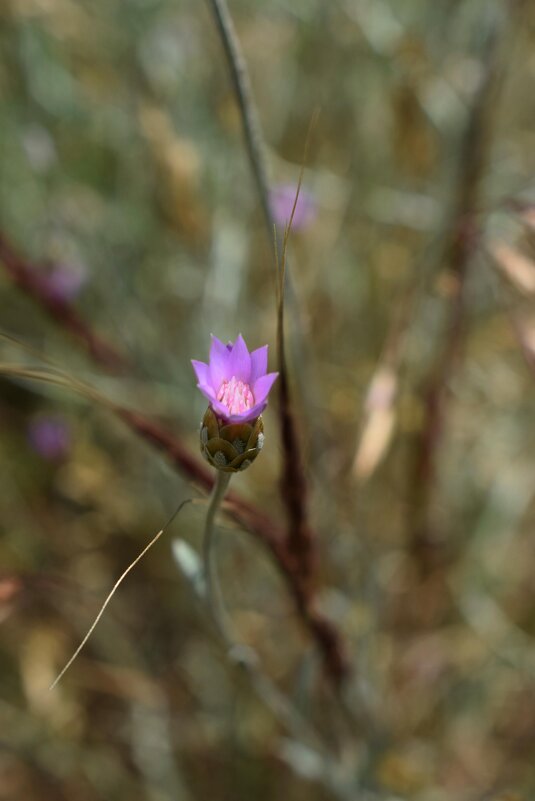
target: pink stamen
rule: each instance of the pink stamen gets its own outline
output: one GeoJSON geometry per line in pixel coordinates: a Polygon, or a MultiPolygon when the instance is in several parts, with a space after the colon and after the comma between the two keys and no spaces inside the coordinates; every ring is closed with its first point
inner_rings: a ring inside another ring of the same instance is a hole
{"type": "Polygon", "coordinates": [[[240,414],[252,408],[254,404],[254,397],[249,385],[239,380],[233,375],[230,381],[223,381],[217,393],[217,400],[223,403],[228,409],[230,414],[240,414]]]}

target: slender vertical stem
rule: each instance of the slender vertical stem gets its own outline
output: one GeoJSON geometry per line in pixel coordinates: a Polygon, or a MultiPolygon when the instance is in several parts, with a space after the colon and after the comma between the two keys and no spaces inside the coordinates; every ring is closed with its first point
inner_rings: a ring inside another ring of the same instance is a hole
{"type": "Polygon", "coordinates": [[[216,536],[217,528],[215,521],[229,484],[231,474],[218,470],[210,499],[205,522],[203,545],[203,560],[205,584],[205,601],[218,633],[224,643],[229,655],[245,671],[258,695],[279,720],[297,737],[307,739],[321,750],[324,746],[322,738],[272,681],[260,668],[259,661],[254,649],[239,642],[235,636],[225,610],[217,574],[216,555],[216,536]]]}
{"type": "Polygon", "coordinates": [[[206,517],[203,541],[203,558],[206,602],[218,628],[226,639],[228,639],[228,626],[224,611],[217,573],[215,546],[216,542],[216,532],[215,519],[227,490],[230,481],[231,473],[217,470],[217,476],[212,491],[206,517]]]}
{"type": "Polygon", "coordinates": [[[241,50],[232,19],[228,10],[225,0],[208,0],[212,10],[227,60],[236,97],[239,106],[247,152],[257,189],[270,242],[272,241],[274,224],[269,198],[269,186],[263,140],[258,114],[254,100],[249,76],[241,50]]]}

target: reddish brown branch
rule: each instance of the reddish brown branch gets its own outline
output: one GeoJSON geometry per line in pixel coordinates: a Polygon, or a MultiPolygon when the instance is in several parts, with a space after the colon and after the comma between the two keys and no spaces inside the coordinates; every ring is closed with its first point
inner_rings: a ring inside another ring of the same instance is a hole
{"type": "Polygon", "coordinates": [[[281,479],[281,494],[286,507],[288,522],[286,538],[288,552],[294,562],[295,570],[300,576],[305,585],[312,592],[311,584],[317,568],[317,553],[315,537],[308,523],[307,500],[307,487],[297,429],[291,403],[286,366],[283,357],[279,362],[280,373],[279,380],[279,414],[283,455],[283,467],[281,479]]]}
{"type": "Polygon", "coordinates": [[[24,259],[13,249],[4,236],[0,233],[0,260],[14,284],[37,302],[39,306],[49,314],[59,326],[74,335],[85,347],[93,359],[100,365],[108,370],[117,370],[123,367],[125,362],[118,352],[95,334],[70,303],[55,294],[46,280],[44,273],[24,259]]]}
{"type": "MultiPolygon", "coordinates": [[[[282,247],[282,260],[281,265],[275,252],[277,271],[277,351],[279,371],[279,413],[281,444],[283,459],[283,467],[280,484],[282,497],[287,510],[288,524],[286,539],[288,551],[295,565],[295,570],[304,586],[307,593],[311,595],[314,590],[313,585],[318,559],[316,539],[308,523],[307,494],[307,486],[299,436],[292,403],[285,351],[285,327],[284,308],[287,253],[288,242],[299,197],[303,173],[302,167],[292,210],[284,235],[282,247]]],[[[305,160],[308,148],[310,127],[305,146],[305,160]]]]}
{"type": "Polygon", "coordinates": [[[450,380],[462,356],[466,325],[466,286],[471,260],[480,238],[480,228],[478,220],[478,207],[482,182],[487,167],[491,141],[492,117],[495,110],[495,97],[500,67],[498,31],[494,31],[488,41],[485,72],[473,103],[461,149],[454,221],[443,259],[451,280],[449,317],[443,341],[443,347],[434,367],[424,384],[422,391],[424,411],[424,420],[417,442],[414,470],[411,476],[412,518],[411,549],[423,575],[427,575],[436,563],[442,561],[444,554],[437,550],[437,542],[430,523],[430,504],[436,480],[438,454],[444,432],[450,380]]]}

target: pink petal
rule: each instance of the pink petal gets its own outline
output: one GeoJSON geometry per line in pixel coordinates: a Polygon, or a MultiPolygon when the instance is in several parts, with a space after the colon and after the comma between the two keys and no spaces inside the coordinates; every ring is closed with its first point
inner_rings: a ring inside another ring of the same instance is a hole
{"type": "Polygon", "coordinates": [[[205,396],[213,405],[214,401],[216,400],[214,391],[211,385],[207,384],[202,384],[200,383],[197,385],[200,390],[205,396]]]}
{"type": "Polygon", "coordinates": [[[253,389],[253,393],[257,404],[265,401],[270,391],[273,384],[278,376],[278,372],[273,372],[260,377],[255,383],[253,389]]]}
{"type": "Polygon", "coordinates": [[[214,399],[211,403],[211,406],[214,412],[225,421],[230,422],[231,418],[229,414],[228,409],[223,403],[218,401],[214,399]]]}
{"type": "Polygon", "coordinates": [[[265,409],[267,405],[267,400],[257,403],[250,409],[245,412],[240,416],[240,420],[232,421],[230,422],[247,422],[255,419],[260,416],[265,409]]]}
{"type": "Polygon", "coordinates": [[[251,357],[241,333],[236,340],[230,353],[228,362],[229,378],[233,376],[247,384],[250,382],[251,370],[251,357]]]}
{"type": "Polygon", "coordinates": [[[227,350],[227,345],[217,338],[215,335],[211,334],[211,355],[214,350],[220,354],[224,355],[227,350]]]}
{"type": "Polygon", "coordinates": [[[225,344],[221,342],[218,338],[212,335],[209,363],[211,383],[216,393],[224,380],[228,380],[231,376],[228,371],[229,367],[230,353],[225,344]]]}
{"type": "Polygon", "coordinates": [[[254,385],[258,378],[266,374],[267,370],[268,354],[268,346],[266,345],[257,349],[251,353],[251,374],[249,384],[254,385]]]}
{"type": "Polygon", "coordinates": [[[255,419],[261,415],[267,405],[267,398],[261,402],[257,403],[251,408],[239,414],[229,414],[228,409],[219,402],[212,402],[211,405],[214,411],[228,423],[245,423],[255,419]]]}
{"type": "MultiPolygon", "coordinates": [[[[270,203],[273,216],[277,225],[284,227],[289,223],[296,196],[297,187],[290,184],[288,185],[279,185],[272,188],[270,192],[270,203]]],[[[293,228],[297,230],[305,227],[311,223],[315,218],[317,214],[317,208],[314,196],[302,188],[297,201],[293,221],[293,228]]]]}
{"type": "Polygon", "coordinates": [[[191,360],[191,363],[196,375],[199,384],[204,384],[208,385],[211,383],[210,376],[209,366],[202,362],[195,360],[191,360]]]}

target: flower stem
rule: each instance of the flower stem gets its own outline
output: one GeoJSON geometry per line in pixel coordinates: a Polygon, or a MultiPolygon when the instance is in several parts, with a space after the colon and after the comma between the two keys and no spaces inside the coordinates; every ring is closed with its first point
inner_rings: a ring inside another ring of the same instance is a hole
{"type": "Polygon", "coordinates": [[[225,611],[217,573],[216,556],[216,528],[215,521],[217,513],[225,496],[232,474],[218,470],[209,503],[205,523],[203,545],[204,598],[215,627],[225,646],[228,655],[235,664],[240,666],[258,695],[279,721],[283,723],[297,740],[301,739],[313,745],[321,754],[326,745],[321,736],[308,722],[301,713],[261,669],[258,657],[254,649],[236,639],[231,623],[225,611]]]}
{"type": "Polygon", "coordinates": [[[216,532],[215,519],[225,495],[230,481],[231,473],[224,472],[218,470],[210,499],[205,522],[203,542],[203,558],[206,602],[217,626],[225,639],[229,639],[228,625],[226,620],[217,573],[216,556],[216,532]]]}
{"type": "Polygon", "coordinates": [[[225,53],[237,102],[239,107],[247,152],[259,197],[270,243],[272,242],[274,223],[269,200],[269,184],[267,176],[267,168],[263,135],[253,95],[250,78],[241,48],[227,4],[224,0],[208,0],[218,30],[225,53]]]}

